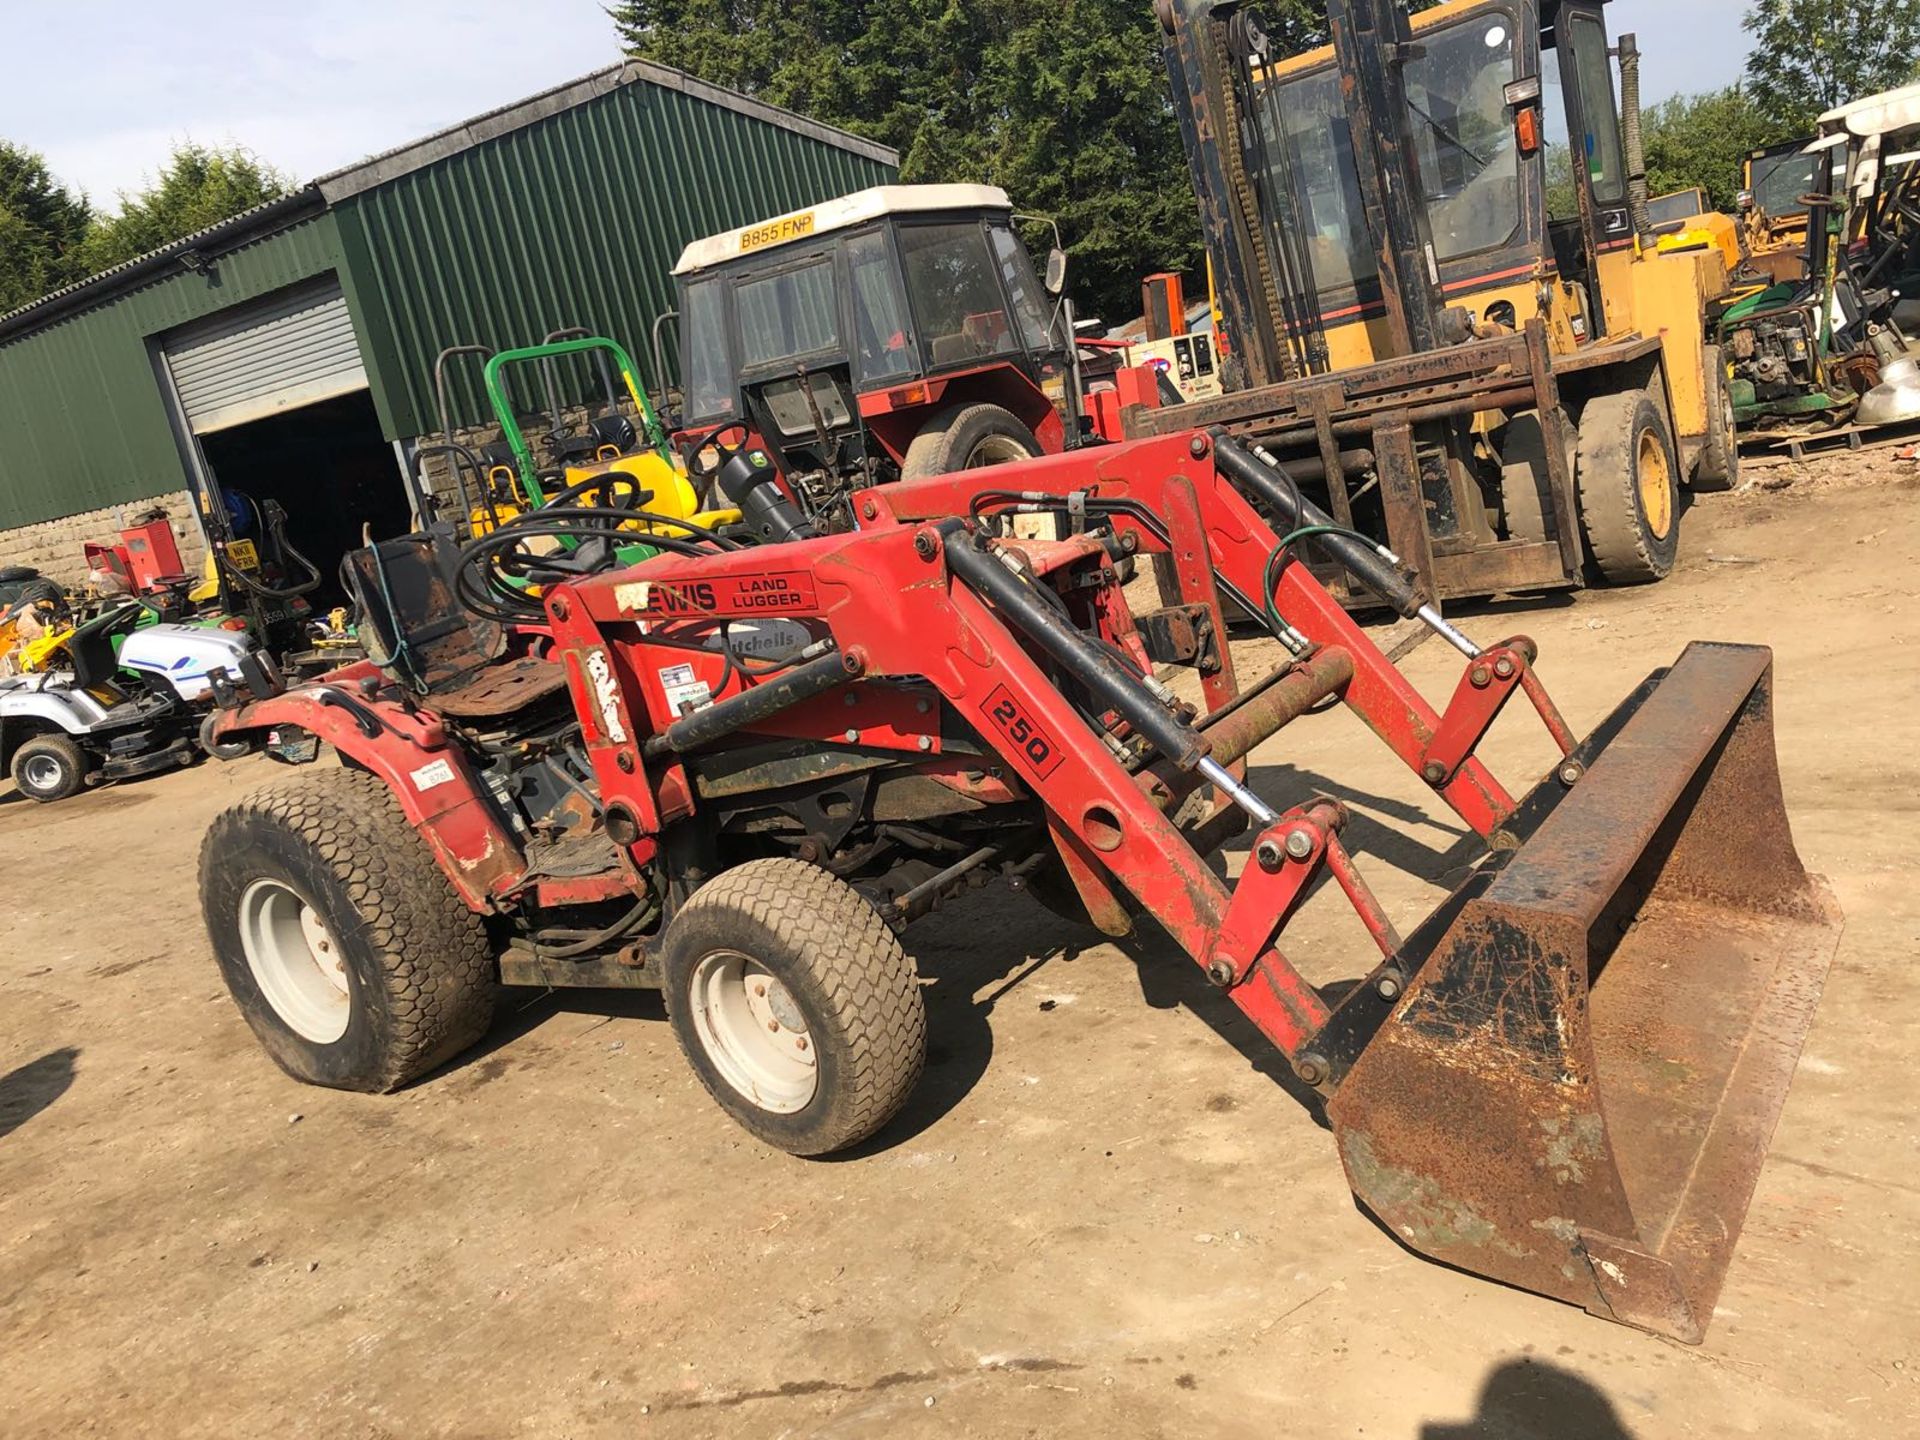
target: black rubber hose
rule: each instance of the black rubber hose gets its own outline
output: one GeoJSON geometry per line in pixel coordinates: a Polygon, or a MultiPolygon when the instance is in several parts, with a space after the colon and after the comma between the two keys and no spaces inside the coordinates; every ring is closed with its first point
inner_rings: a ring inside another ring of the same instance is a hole
{"type": "Polygon", "coordinates": [[[1370,541],[1343,527],[1299,493],[1297,486],[1282,486],[1275,471],[1225,431],[1212,431],[1217,469],[1235,485],[1258,496],[1280,519],[1282,533],[1301,532],[1300,539],[1346,569],[1404,618],[1412,618],[1424,603],[1413,581],[1395,565],[1370,541]]]}

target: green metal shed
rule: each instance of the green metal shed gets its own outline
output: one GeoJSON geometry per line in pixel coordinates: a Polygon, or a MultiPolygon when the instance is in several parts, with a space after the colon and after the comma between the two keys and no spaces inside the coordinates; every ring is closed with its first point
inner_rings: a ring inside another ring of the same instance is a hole
{"type": "MultiPolygon", "coordinates": [[[[405,520],[407,497],[400,468],[408,443],[434,430],[433,362],[449,344],[522,345],[575,325],[618,338],[647,370],[651,327],[674,304],[670,268],[689,240],[895,178],[898,156],[887,148],[648,62],[628,61],[311,182],[300,190],[0,317],[0,563],[44,561],[55,543],[79,565],[79,546],[59,523],[97,511],[212,494],[207,482],[279,500],[318,552],[343,548],[367,521],[379,528],[405,520]]],[[[474,375],[458,372],[454,388],[456,418],[477,422],[485,412],[474,375]]]]}

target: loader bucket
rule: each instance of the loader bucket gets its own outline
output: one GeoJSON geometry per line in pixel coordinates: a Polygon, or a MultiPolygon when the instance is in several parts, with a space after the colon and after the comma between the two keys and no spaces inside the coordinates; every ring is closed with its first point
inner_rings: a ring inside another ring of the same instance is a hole
{"type": "Polygon", "coordinates": [[[1763,648],[1697,643],[1629,698],[1572,758],[1586,766],[1548,780],[1521,805],[1510,828],[1518,847],[1494,853],[1405,947],[1406,988],[1368,1040],[1354,1045],[1327,1107],[1356,1197],[1413,1249],[1459,1268],[1580,1304],[1595,1314],[1693,1343],[1703,1338],[1843,923],[1825,883],[1803,869],[1789,834],[1774,751],[1770,653],[1763,648]]]}

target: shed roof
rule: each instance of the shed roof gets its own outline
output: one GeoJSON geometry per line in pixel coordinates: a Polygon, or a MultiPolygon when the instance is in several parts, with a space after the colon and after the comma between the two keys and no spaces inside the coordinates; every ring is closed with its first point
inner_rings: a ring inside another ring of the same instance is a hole
{"type": "Polygon", "coordinates": [[[899,153],[880,144],[649,61],[628,59],[322,176],[283,197],[262,204],[58,290],[0,316],[0,341],[9,340],[110,300],[165,273],[178,264],[196,270],[204,261],[310,217],[334,204],[630,85],[645,84],[675,91],[895,167],[899,153]]]}

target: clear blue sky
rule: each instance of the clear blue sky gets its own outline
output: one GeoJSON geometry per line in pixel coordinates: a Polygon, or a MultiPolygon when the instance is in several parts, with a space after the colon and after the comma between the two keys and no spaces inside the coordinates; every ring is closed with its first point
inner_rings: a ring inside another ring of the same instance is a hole
{"type": "MultiPolygon", "coordinates": [[[[15,43],[0,59],[0,136],[44,152],[56,174],[110,208],[118,192],[140,186],[179,139],[244,146],[303,181],[617,60],[615,33],[598,0],[193,0],[185,4],[120,0],[0,0],[0,24],[15,43]]],[[[1612,30],[1637,32],[1644,53],[1644,94],[1649,104],[1673,93],[1720,87],[1738,76],[1747,46],[1738,26],[1747,0],[1618,0],[1609,7],[1612,30]]]]}

